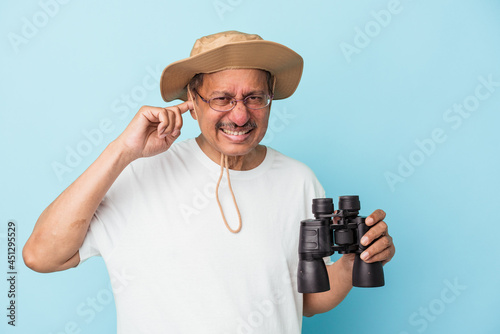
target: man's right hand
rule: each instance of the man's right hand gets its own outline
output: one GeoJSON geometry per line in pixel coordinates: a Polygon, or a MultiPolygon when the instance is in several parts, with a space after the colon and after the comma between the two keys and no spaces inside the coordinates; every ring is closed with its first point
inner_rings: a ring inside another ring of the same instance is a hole
{"type": "Polygon", "coordinates": [[[152,156],[166,151],[179,136],[182,125],[182,114],[194,108],[192,102],[185,102],[176,106],[165,108],[143,106],[120,136],[108,146],[80,177],[76,180],[57,198],[44,211],[39,218],[30,237],[23,248],[23,259],[28,267],[39,272],[50,272],[68,269],[77,265],[80,261],[79,249],[83,242],[93,215],[106,193],[126,166],[132,161],[138,158],[152,156]]]}
{"type": "Polygon", "coordinates": [[[146,106],[142,106],[124,131],[115,141],[119,144],[130,159],[133,160],[143,157],[148,157],[153,156],[168,150],[173,143],[179,136],[183,123],[182,114],[194,108],[191,101],[187,101],[178,105],[165,108],[146,106]]]}

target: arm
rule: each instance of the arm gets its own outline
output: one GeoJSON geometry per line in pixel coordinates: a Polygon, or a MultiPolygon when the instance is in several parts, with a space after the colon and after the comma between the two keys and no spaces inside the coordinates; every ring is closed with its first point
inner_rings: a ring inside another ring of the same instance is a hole
{"type": "MultiPolygon", "coordinates": [[[[318,293],[304,294],[304,298],[303,315],[309,317],[317,314],[326,312],[336,307],[347,295],[352,287],[352,273],[355,254],[345,254],[337,261],[333,265],[327,266],[331,290],[326,292],[318,293]]],[[[381,261],[384,265],[391,260],[395,253],[395,248],[392,238],[388,233],[388,229],[387,225],[383,220],[386,215],[384,211],[380,210],[375,210],[365,221],[367,225],[372,227],[363,237],[361,240],[362,245],[368,245],[376,240],[372,245],[361,254],[361,258],[368,263],[381,261]]]]}
{"type": "Polygon", "coordinates": [[[156,155],[167,150],[179,135],[182,124],[182,114],[193,107],[189,101],[177,106],[168,108],[142,107],[122,134],[105,149],[95,162],[57,198],[43,211],[35,225],[33,232],[23,248],[23,258],[27,266],[36,271],[45,273],[63,270],[74,267],[80,262],[79,249],[83,242],[93,215],[104,196],[119,175],[128,164],[138,158],[156,155]]]}

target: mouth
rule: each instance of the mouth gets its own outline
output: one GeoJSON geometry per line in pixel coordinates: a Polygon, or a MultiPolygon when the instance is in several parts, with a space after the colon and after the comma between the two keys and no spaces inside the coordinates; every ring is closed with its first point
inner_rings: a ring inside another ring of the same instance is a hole
{"type": "Polygon", "coordinates": [[[252,131],[257,127],[255,126],[244,126],[242,127],[232,126],[228,125],[230,126],[223,126],[219,127],[219,130],[222,135],[225,139],[230,141],[232,143],[243,143],[247,141],[250,137],[252,135],[252,131]]]}
{"type": "Polygon", "coordinates": [[[249,138],[253,130],[257,128],[257,124],[253,121],[249,121],[243,125],[239,126],[232,122],[221,122],[216,125],[218,129],[226,139],[228,139],[232,142],[243,142],[249,138]]]}
{"type": "Polygon", "coordinates": [[[254,129],[252,128],[240,130],[232,130],[221,128],[220,130],[224,133],[228,135],[235,136],[240,136],[245,135],[249,133],[254,129]]]}

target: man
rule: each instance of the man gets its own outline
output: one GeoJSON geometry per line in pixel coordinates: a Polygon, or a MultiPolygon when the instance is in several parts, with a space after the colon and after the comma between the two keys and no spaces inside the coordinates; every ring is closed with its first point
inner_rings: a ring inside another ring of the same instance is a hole
{"type": "MultiPolygon", "coordinates": [[[[114,289],[119,333],[300,333],[303,314],[309,316],[330,310],[342,301],[352,287],[352,254],[346,255],[328,267],[331,291],[303,296],[297,292],[296,281],[299,222],[309,216],[312,197],[324,197],[324,191],[311,170],[304,165],[260,144],[266,132],[272,100],[287,98],[294,92],[300,80],[303,64],[300,56],[283,45],[263,40],[258,36],[231,31],[200,38],[195,44],[190,57],[167,66],[161,77],[161,93],[166,102],[181,98],[185,103],[165,108],[143,106],[121,135],[107,147],[95,162],[42,213],[23,251],[25,263],[38,272],[51,272],[72,268],[91,256],[101,255],[106,263],[114,289]],[[182,115],[188,111],[198,121],[201,133],[197,138],[174,144],[183,125],[182,115]],[[127,281],[115,279],[115,273],[126,273],[127,281]]],[[[375,241],[365,253],[367,262],[379,261],[388,262],[396,252],[384,221],[385,213],[377,209],[366,221],[374,227],[365,235],[364,245],[375,241]]]]}

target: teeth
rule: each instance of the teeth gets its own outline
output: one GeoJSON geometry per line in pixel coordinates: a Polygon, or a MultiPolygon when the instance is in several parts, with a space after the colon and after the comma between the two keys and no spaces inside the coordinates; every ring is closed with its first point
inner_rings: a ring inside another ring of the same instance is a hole
{"type": "Polygon", "coordinates": [[[242,131],[236,132],[238,131],[232,131],[225,129],[220,129],[225,133],[231,135],[243,135],[249,132],[250,132],[250,130],[242,131]]]}

